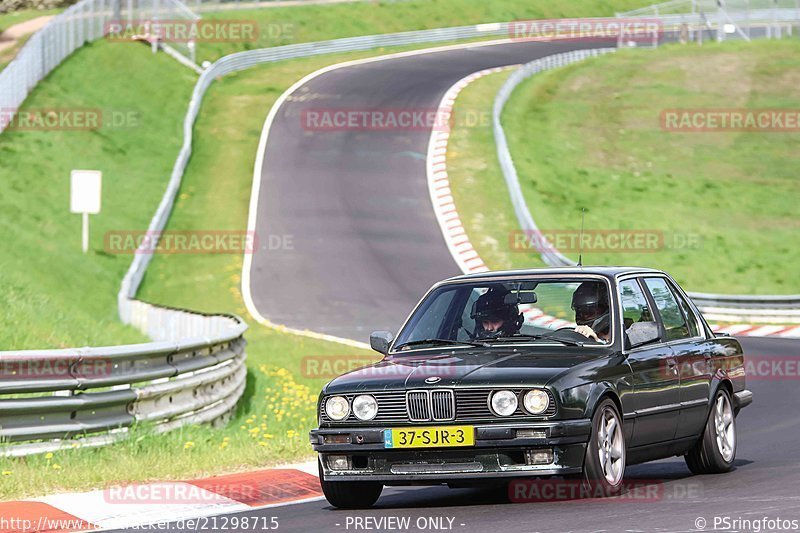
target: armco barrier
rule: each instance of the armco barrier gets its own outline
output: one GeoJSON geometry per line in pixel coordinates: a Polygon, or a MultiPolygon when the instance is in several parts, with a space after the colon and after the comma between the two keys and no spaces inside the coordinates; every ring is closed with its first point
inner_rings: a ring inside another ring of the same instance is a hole
{"type": "Polygon", "coordinates": [[[37,351],[0,352],[0,456],[18,456],[55,450],[63,447],[104,445],[125,438],[130,427],[139,422],[151,422],[153,432],[165,432],[185,424],[209,423],[219,424],[226,423],[244,390],[246,380],[244,332],[247,326],[239,318],[232,316],[209,316],[158,307],[135,301],[131,309],[148,307],[147,313],[139,315],[138,323],[163,326],[171,322],[176,325],[175,334],[197,330],[197,335],[151,343],[95,348],[37,351]]]}

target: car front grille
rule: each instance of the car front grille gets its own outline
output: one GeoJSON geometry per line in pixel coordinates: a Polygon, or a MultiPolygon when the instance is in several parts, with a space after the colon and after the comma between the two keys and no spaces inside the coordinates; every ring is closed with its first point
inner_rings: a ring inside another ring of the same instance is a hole
{"type": "MultiPolygon", "coordinates": [[[[466,389],[433,389],[425,390],[366,392],[358,394],[371,394],[378,402],[378,413],[373,420],[365,422],[358,420],[352,413],[343,421],[333,422],[327,416],[324,410],[324,399],[320,406],[320,423],[327,425],[341,425],[339,424],[370,426],[391,424],[404,425],[445,421],[470,422],[540,420],[552,417],[557,410],[552,393],[546,391],[550,397],[550,405],[545,413],[537,416],[531,415],[523,410],[522,405],[521,389],[513,390],[518,396],[519,406],[514,415],[507,417],[500,417],[493,414],[489,407],[489,396],[494,389],[466,389]]],[[[344,395],[351,403],[356,394],[344,395]]]]}
{"type": "Polygon", "coordinates": [[[431,392],[431,400],[432,418],[437,421],[444,420],[452,420],[455,416],[455,409],[454,394],[452,390],[436,390],[431,392]]]}
{"type": "Polygon", "coordinates": [[[425,391],[412,391],[407,393],[407,400],[406,400],[409,419],[412,421],[425,421],[430,420],[430,415],[429,394],[425,391]]]}

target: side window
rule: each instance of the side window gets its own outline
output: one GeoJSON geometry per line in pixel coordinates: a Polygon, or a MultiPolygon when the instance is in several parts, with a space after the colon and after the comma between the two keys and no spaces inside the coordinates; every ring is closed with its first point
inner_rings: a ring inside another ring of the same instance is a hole
{"type": "Polygon", "coordinates": [[[693,337],[700,336],[698,325],[698,320],[696,315],[691,308],[686,300],[676,291],[674,287],[671,287],[671,291],[679,305],[687,322],[689,337],[693,337]]]}
{"type": "Polygon", "coordinates": [[[647,301],[637,281],[633,279],[622,281],[619,286],[622,308],[624,329],[626,330],[635,322],[649,322],[654,320],[648,306],[647,301]]]}
{"type": "Polygon", "coordinates": [[[670,341],[690,337],[690,332],[683,314],[672,292],[664,278],[645,278],[645,283],[651,294],[660,313],[665,331],[665,341],[670,341]]]}

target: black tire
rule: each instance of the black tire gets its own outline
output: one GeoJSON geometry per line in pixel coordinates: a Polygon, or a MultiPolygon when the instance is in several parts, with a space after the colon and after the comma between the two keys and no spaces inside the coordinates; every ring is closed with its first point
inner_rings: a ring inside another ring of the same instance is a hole
{"type": "Polygon", "coordinates": [[[729,392],[724,388],[720,388],[715,394],[702,436],[694,446],[685,456],[686,463],[692,473],[702,475],[728,472],[732,468],[736,452],[736,435],[735,414],[729,392]],[[722,403],[723,414],[721,422],[725,425],[719,429],[725,437],[718,440],[717,423],[721,421],[717,418],[717,408],[722,403]]]}
{"type": "Polygon", "coordinates": [[[381,494],[383,487],[381,483],[365,481],[325,481],[322,466],[320,461],[318,461],[319,477],[324,496],[331,505],[338,508],[347,509],[358,509],[369,508],[377,501],[381,494]]]}
{"type": "Polygon", "coordinates": [[[622,419],[614,402],[607,398],[599,403],[592,418],[592,430],[585,457],[581,478],[583,482],[585,497],[605,497],[617,495],[622,491],[626,461],[626,447],[622,423],[622,419]],[[606,429],[611,416],[616,420],[615,425],[612,430],[613,448],[608,446],[609,442],[604,438],[602,422],[606,422],[606,429]],[[610,454],[605,470],[601,461],[601,446],[607,458],[610,454]],[[612,480],[606,474],[606,470],[612,474],[612,480]]]}

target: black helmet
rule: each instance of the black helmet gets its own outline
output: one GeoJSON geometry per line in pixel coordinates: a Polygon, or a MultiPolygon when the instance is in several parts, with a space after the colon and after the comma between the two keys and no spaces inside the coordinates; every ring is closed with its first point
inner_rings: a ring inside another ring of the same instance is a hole
{"type": "Polygon", "coordinates": [[[583,282],[583,283],[573,292],[571,308],[575,311],[575,320],[578,325],[588,325],[597,333],[602,333],[608,330],[609,326],[609,312],[608,295],[606,287],[600,282],[592,281],[583,282]]]}
{"type": "Polygon", "coordinates": [[[475,320],[475,338],[489,338],[512,335],[518,333],[525,318],[520,312],[516,303],[507,303],[506,298],[511,292],[502,286],[491,288],[477,299],[470,317],[475,320]],[[483,321],[503,321],[502,325],[496,332],[488,331],[483,328],[483,321]]]}

